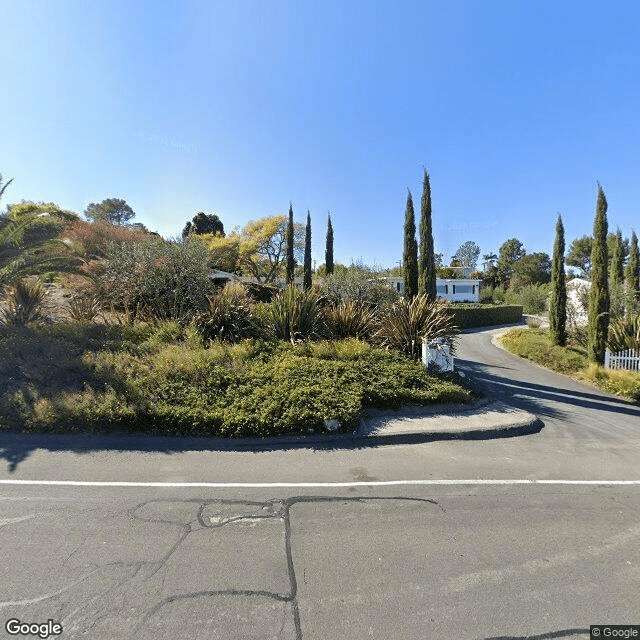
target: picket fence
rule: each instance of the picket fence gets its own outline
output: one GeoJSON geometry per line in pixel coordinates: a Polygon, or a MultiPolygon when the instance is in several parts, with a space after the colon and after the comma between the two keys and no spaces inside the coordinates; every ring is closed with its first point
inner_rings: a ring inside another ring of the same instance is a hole
{"type": "Polygon", "coordinates": [[[607,349],[605,353],[605,360],[604,365],[605,369],[622,369],[640,372],[640,349],[629,349],[614,353],[612,353],[607,349]]]}

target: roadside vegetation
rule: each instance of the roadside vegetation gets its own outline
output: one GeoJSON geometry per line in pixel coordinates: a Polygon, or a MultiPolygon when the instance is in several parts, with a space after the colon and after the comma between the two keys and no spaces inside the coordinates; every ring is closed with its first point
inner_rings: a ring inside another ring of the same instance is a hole
{"type": "Polygon", "coordinates": [[[552,370],[569,376],[575,379],[593,384],[604,391],[640,402],[640,373],[621,370],[608,370],[597,364],[589,362],[586,333],[582,330],[570,332],[565,346],[553,345],[549,330],[531,327],[514,329],[500,337],[500,343],[510,352],[552,370]]]}
{"type": "Polygon", "coordinates": [[[0,400],[0,424],[4,429],[59,432],[79,431],[86,432],[130,431],[164,435],[237,436],[263,436],[326,431],[330,420],[342,430],[353,430],[367,407],[399,407],[403,404],[464,403],[473,399],[469,391],[450,381],[430,375],[421,363],[409,359],[401,353],[377,348],[356,339],[291,342],[251,338],[235,343],[214,340],[205,349],[201,334],[194,326],[183,326],[174,321],[161,321],[154,326],[139,322],[123,327],[83,322],[39,327],[29,326],[0,328],[1,376],[5,383],[0,400]]]}

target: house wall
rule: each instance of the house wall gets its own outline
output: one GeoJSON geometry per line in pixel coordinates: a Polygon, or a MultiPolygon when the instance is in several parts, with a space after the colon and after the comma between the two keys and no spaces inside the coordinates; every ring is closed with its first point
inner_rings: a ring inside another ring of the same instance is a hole
{"type": "MultiPolygon", "coordinates": [[[[436,288],[438,297],[456,302],[479,302],[480,298],[480,280],[470,279],[444,279],[436,278],[436,288]]],[[[391,277],[387,279],[390,285],[402,296],[404,292],[404,279],[401,277],[391,277]]]]}

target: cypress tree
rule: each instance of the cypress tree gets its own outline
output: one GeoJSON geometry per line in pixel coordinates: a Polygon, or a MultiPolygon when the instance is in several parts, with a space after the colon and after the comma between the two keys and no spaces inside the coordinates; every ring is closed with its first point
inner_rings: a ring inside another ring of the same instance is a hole
{"type": "Polygon", "coordinates": [[[418,265],[419,283],[419,294],[426,294],[429,301],[435,301],[437,296],[436,289],[436,273],[432,227],[432,213],[431,192],[429,175],[426,169],[424,169],[423,188],[421,203],[420,240],[420,252],[418,265]]]}
{"type": "Polygon", "coordinates": [[[620,229],[618,226],[615,236],[610,264],[609,281],[611,288],[622,284],[624,275],[624,253],[622,234],[620,229]]]}
{"type": "Polygon", "coordinates": [[[630,293],[640,300],[640,255],[638,245],[638,239],[635,231],[632,231],[631,241],[629,255],[629,259],[626,268],[625,279],[627,288],[630,293]]]}
{"type": "Polygon", "coordinates": [[[288,223],[286,237],[286,284],[289,286],[294,284],[295,271],[294,248],[294,228],[292,203],[290,203],[288,223]]]}
{"type": "Polygon", "coordinates": [[[550,333],[553,344],[564,346],[566,345],[566,314],[567,296],[565,279],[564,258],[565,244],[563,223],[559,213],[556,225],[556,237],[553,251],[551,281],[551,294],[549,312],[550,333]]]}
{"type": "Polygon", "coordinates": [[[610,304],[607,267],[608,263],[607,236],[608,226],[606,214],[607,210],[607,202],[602,188],[598,182],[598,190],[594,228],[594,236],[591,260],[591,285],[589,301],[588,322],[588,352],[589,360],[602,365],[604,361],[609,322],[609,312],[610,304]]]}
{"type": "Polygon", "coordinates": [[[404,296],[410,300],[416,297],[418,293],[418,248],[416,238],[415,216],[413,202],[410,191],[408,191],[405,216],[404,229],[403,273],[404,275],[404,296]]]}
{"type": "Polygon", "coordinates": [[[309,290],[312,286],[311,259],[311,222],[310,213],[308,210],[305,238],[304,268],[303,286],[305,290],[309,290]]]}
{"type": "Polygon", "coordinates": [[[326,271],[326,276],[333,274],[334,270],[333,243],[334,240],[332,222],[331,224],[330,212],[328,215],[328,220],[326,238],[325,263],[326,271]]]}

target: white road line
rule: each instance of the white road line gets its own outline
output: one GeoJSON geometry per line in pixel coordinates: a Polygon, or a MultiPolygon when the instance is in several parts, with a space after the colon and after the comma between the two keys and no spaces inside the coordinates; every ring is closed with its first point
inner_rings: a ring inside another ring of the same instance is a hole
{"type": "Polygon", "coordinates": [[[158,488],[219,488],[223,489],[236,488],[338,488],[361,487],[416,486],[496,485],[565,485],[608,486],[640,486],[640,480],[577,480],[543,479],[452,479],[373,481],[331,482],[265,482],[261,483],[233,482],[148,482],[102,481],[46,480],[36,480],[0,479],[0,485],[29,486],[64,486],[87,487],[158,488]]]}

